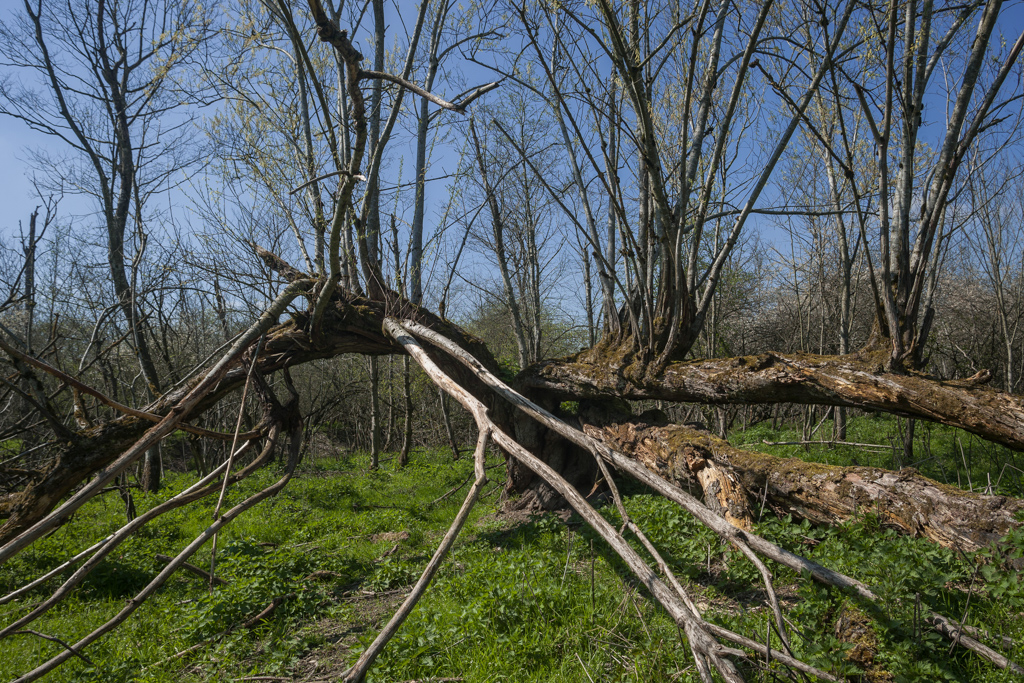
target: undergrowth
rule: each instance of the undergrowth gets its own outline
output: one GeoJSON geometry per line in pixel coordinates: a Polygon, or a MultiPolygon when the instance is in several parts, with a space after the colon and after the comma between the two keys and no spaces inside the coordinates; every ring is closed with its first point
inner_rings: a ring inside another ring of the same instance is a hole
{"type": "MultiPolygon", "coordinates": [[[[368,456],[359,454],[308,462],[284,491],[230,525],[219,541],[215,573],[228,583],[210,589],[205,580],[181,571],[125,624],[97,642],[46,679],[63,682],[235,681],[276,676],[283,679],[335,681],[374,637],[422,569],[460,504],[466,488],[432,504],[471,476],[471,461],[452,461],[449,451],[416,452],[409,466],[368,471],[368,456]],[[243,627],[276,599],[281,603],[264,621],[243,627]]],[[[511,519],[494,514],[502,470],[498,456],[490,457],[492,483],[431,588],[370,673],[369,680],[381,682],[454,678],[466,681],[699,681],[687,644],[677,628],[602,541],[575,517],[548,515],[511,519]]],[[[895,534],[869,515],[828,530],[790,519],[763,519],[756,531],[785,547],[866,582],[883,598],[880,609],[777,566],[771,567],[789,621],[793,653],[820,668],[861,681],[1001,681],[1013,679],[963,650],[954,650],[922,621],[929,608],[1017,642],[1011,656],[1024,661],[1024,588],[1015,567],[1024,552],[1024,531],[1014,532],[1002,546],[969,556],[895,534]]],[[[710,620],[779,647],[756,571],[747,561],[675,505],[625,484],[627,512],[644,528],[710,620]]],[[[122,608],[163,566],[157,554],[174,555],[211,520],[213,500],[170,514],[120,547],[69,598],[30,627],[73,643],[122,608]]],[[[0,592],[5,593],[93,543],[123,523],[124,506],[114,494],[89,503],[66,526],[0,568],[0,592]]],[[[60,651],[61,645],[31,635],[15,635],[0,644],[0,680],[10,680],[60,651]]],[[[741,665],[749,681],[786,679],[779,664],[752,657],[741,665]]],[[[192,478],[176,474],[160,494],[136,497],[140,512],[182,489],[192,478]]],[[[268,469],[228,493],[228,505],[272,481],[280,474],[268,469]]],[[[5,624],[47,594],[42,589],[0,609],[5,624]]],[[[208,544],[190,562],[209,570],[211,557],[208,544]]],[[[761,430],[738,437],[783,441],[786,436],[761,430]]],[[[602,511],[613,524],[621,522],[611,506],[602,511]]]]}

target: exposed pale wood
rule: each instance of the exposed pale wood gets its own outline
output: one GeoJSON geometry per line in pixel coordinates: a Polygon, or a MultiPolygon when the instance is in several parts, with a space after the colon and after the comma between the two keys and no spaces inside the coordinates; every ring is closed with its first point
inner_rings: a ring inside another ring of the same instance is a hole
{"type": "Polygon", "coordinates": [[[634,455],[640,462],[663,477],[683,483],[704,484],[701,475],[709,464],[726,474],[741,494],[728,500],[733,515],[741,516],[743,507],[756,517],[763,500],[766,508],[804,518],[819,524],[836,524],[863,513],[876,513],[883,523],[909,534],[926,537],[937,543],[967,551],[976,550],[998,540],[1017,526],[1016,513],[1024,508],[1024,500],[968,492],[928,479],[909,467],[897,472],[871,467],[848,467],[806,462],[798,458],[782,458],[732,447],[728,442],[693,426],[624,421],[613,424],[587,426],[586,431],[634,455]]]}

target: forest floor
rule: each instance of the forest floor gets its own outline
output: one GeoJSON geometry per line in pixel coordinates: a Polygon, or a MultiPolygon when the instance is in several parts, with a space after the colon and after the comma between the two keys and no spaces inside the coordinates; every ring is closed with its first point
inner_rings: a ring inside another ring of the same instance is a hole
{"type": "MultiPolygon", "coordinates": [[[[332,452],[308,456],[288,488],[237,520],[220,538],[215,573],[227,583],[210,590],[203,579],[181,571],[124,625],[92,646],[44,680],[65,682],[176,681],[337,681],[398,606],[462,503],[473,465],[440,449],[413,451],[411,463],[399,471],[391,459],[371,473],[367,455],[332,452]],[[240,626],[282,596],[288,596],[269,617],[249,627],[240,626]]],[[[496,504],[504,472],[500,456],[491,455],[488,486],[462,536],[424,598],[371,671],[372,681],[699,681],[688,648],[673,623],[631,578],[603,542],[570,513],[503,515],[496,504]]],[[[1006,654],[1024,662],[1024,583],[1012,565],[1024,552],[1024,532],[1016,532],[999,548],[968,555],[895,534],[869,515],[831,530],[765,515],[756,530],[775,542],[868,583],[882,596],[886,608],[877,610],[780,567],[772,567],[788,621],[795,654],[825,670],[870,681],[1015,681],[964,650],[949,653],[949,643],[920,624],[921,609],[927,606],[1013,641],[1006,654]]],[[[731,442],[781,455],[885,467],[913,466],[938,480],[1020,496],[1021,476],[1011,454],[941,427],[918,428],[914,462],[902,462],[901,423],[890,418],[861,417],[852,422],[848,441],[881,444],[882,448],[773,445],[763,443],[803,440],[795,430],[771,430],[769,422],[730,435],[731,442]]],[[[667,501],[622,483],[628,513],[646,530],[710,620],[778,646],[754,567],[667,501]]],[[[126,543],[66,600],[31,627],[72,643],[121,608],[163,566],[157,555],[173,555],[210,522],[214,500],[170,513],[126,543]]],[[[89,504],[54,534],[0,568],[0,595],[65,560],[124,523],[124,504],[114,493],[89,504]]],[[[60,645],[29,634],[12,636],[0,646],[0,680],[11,680],[59,651],[60,645]]],[[[788,677],[778,663],[751,658],[742,665],[749,681],[774,681],[788,677]]],[[[175,474],[159,494],[134,497],[140,512],[186,487],[195,475],[175,474]]],[[[279,476],[272,466],[229,492],[227,505],[279,476]]],[[[0,609],[5,624],[47,594],[41,589],[0,609]]],[[[209,570],[208,545],[190,561],[209,570]]],[[[610,505],[601,511],[615,524],[619,515],[610,505]]]]}

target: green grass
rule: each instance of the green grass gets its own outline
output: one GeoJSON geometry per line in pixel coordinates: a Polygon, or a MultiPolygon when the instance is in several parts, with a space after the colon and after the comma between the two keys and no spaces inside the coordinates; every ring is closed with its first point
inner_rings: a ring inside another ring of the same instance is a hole
{"type": "MultiPolygon", "coordinates": [[[[945,483],[976,491],[987,490],[991,483],[991,493],[1024,497],[1024,458],[1021,454],[953,427],[920,421],[916,422],[913,457],[909,459],[904,455],[902,442],[906,421],[886,415],[859,415],[848,420],[847,442],[877,444],[880,448],[870,449],[857,446],[816,444],[777,446],[765,445],[763,441],[776,442],[801,441],[801,430],[789,424],[773,431],[768,421],[728,434],[732,444],[782,457],[798,457],[808,461],[847,466],[853,465],[897,469],[912,466],[926,476],[945,483]]],[[[833,430],[832,420],[825,420],[811,440],[830,441],[833,430]]]]}
{"type": "MultiPolygon", "coordinates": [[[[92,665],[75,659],[49,676],[49,681],[234,681],[253,676],[309,675],[314,658],[324,667],[313,678],[337,680],[396,607],[402,591],[419,574],[460,504],[465,488],[435,507],[427,505],[471,475],[470,461],[452,462],[448,451],[417,452],[407,469],[369,472],[365,455],[309,462],[281,494],[259,506],[230,526],[219,542],[217,574],[230,582],[210,592],[199,578],[180,572],[121,628],[84,650],[92,665]],[[295,594],[259,626],[208,640],[259,611],[278,596],[295,594]],[[168,661],[169,656],[200,643],[208,643],[188,656],[168,661]]],[[[673,622],[631,578],[605,544],[574,517],[567,524],[552,514],[514,523],[494,515],[497,483],[491,485],[428,593],[373,668],[369,678],[376,682],[452,677],[467,681],[699,681],[688,648],[673,622]]],[[[858,620],[877,650],[871,667],[897,681],[999,681],[1012,679],[962,650],[948,656],[948,645],[921,625],[918,607],[929,607],[1017,640],[1016,660],[1024,660],[1024,587],[1007,562],[1024,552],[1024,533],[1018,533],[1001,551],[967,557],[881,529],[874,518],[866,517],[830,530],[784,520],[765,520],[757,530],[782,545],[869,583],[885,600],[881,611],[777,566],[772,568],[790,620],[794,653],[822,668],[855,676],[864,672],[851,661],[854,645],[837,638],[836,622],[858,620]]],[[[647,532],[710,619],[763,641],[768,630],[768,610],[754,568],[676,506],[625,485],[627,511],[647,532]]],[[[210,521],[213,501],[171,513],[119,548],[70,598],[30,627],[74,642],[123,606],[162,566],[154,554],[174,554],[210,521]]],[[[0,590],[4,593],[89,545],[123,521],[123,505],[113,493],[82,509],[71,522],[0,569],[0,590]]],[[[60,645],[21,634],[3,641],[0,680],[11,680],[60,650],[60,645]]],[[[229,494],[229,503],[273,481],[280,473],[267,470],[229,494]]],[[[774,662],[770,672],[754,661],[743,665],[748,680],[776,680],[786,677],[774,662]]],[[[189,479],[179,474],[160,495],[138,498],[140,511],[184,487],[189,479]]],[[[46,594],[41,591],[0,609],[5,623],[46,594]]],[[[209,567],[208,545],[191,562],[209,567]]],[[[610,506],[602,511],[615,524],[619,516],[610,506]]],[[[782,436],[761,431],[762,438],[782,440],[782,436]]]]}

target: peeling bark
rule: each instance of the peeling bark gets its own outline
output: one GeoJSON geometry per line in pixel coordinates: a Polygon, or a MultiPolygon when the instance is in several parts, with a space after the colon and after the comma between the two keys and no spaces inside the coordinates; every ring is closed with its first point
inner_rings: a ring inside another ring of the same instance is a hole
{"type": "Polygon", "coordinates": [[[741,450],[708,432],[692,426],[668,424],[661,420],[639,420],[602,425],[585,424],[584,431],[635,457],[649,469],[668,480],[704,491],[706,503],[739,528],[748,528],[750,521],[759,519],[761,506],[778,514],[789,514],[819,524],[833,525],[866,513],[876,514],[884,524],[914,536],[924,536],[941,545],[971,552],[998,540],[1016,526],[1015,514],[1024,508],[1024,500],[971,493],[923,477],[910,467],[898,472],[878,468],[833,466],[741,450]]]}

